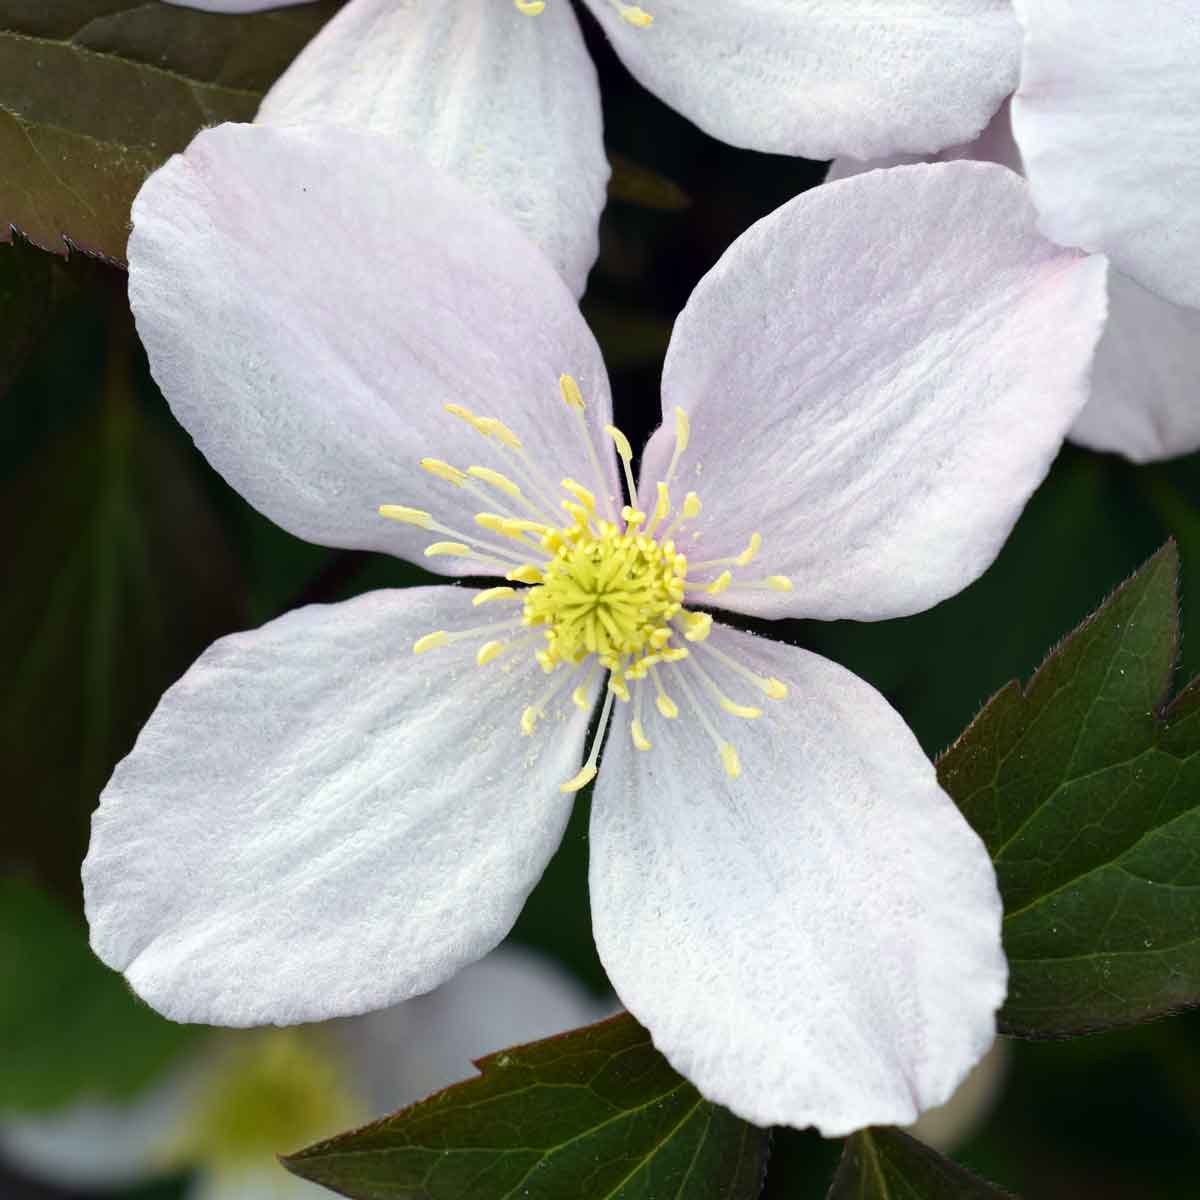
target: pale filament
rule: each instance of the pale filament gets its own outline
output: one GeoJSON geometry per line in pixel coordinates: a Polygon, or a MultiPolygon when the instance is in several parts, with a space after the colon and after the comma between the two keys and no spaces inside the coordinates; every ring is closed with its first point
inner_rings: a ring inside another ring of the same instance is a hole
{"type": "Polygon", "coordinates": [[[603,426],[620,460],[630,501],[618,516],[578,382],[563,374],[558,388],[585,446],[594,488],[566,476],[556,488],[525,450],[518,434],[498,419],[478,415],[455,403],[444,408],[512,457],[516,479],[481,465],[462,470],[440,459],[421,459],[422,469],[448,485],[470,493],[486,507],[474,516],[475,525],[497,541],[439,523],[429,512],[400,505],[382,505],[380,515],[454,538],[429,544],[426,556],[451,556],[482,564],[505,580],[475,593],[472,604],[520,611],[510,619],[454,632],[438,630],[418,639],[413,648],[418,655],[465,640],[475,641],[475,661],[481,669],[517,651],[532,652],[548,678],[546,687],[520,712],[519,729],[529,737],[566,692],[576,707],[587,712],[598,672],[607,677],[600,717],[587,758],[577,775],[560,786],[564,792],[575,792],[594,780],[603,742],[617,702],[630,705],[629,734],[638,752],[650,752],[654,744],[644,725],[644,699],[652,685],[657,719],[676,720],[682,714],[670,692],[678,687],[688,710],[713,742],[725,772],[733,779],[742,773],[738,752],[717,726],[729,716],[753,721],[763,710],[728,697],[695,654],[708,655],[771,699],[786,698],[786,684],[753,672],[707,642],[713,627],[712,614],[685,606],[691,597],[702,601],[730,589],[790,590],[790,580],[777,575],[747,581],[733,577],[759,555],[763,538],[756,531],[741,554],[691,565],[673,538],[701,513],[701,496],[689,491],[673,514],[669,487],[690,441],[690,424],[683,409],[675,410],[675,445],[664,480],[657,484],[652,514],[637,509],[631,445],[614,425],[603,426]]]}

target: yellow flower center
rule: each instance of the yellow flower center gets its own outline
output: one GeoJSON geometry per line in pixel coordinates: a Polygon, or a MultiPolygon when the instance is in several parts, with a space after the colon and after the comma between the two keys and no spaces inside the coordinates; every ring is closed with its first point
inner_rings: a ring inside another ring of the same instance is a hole
{"type": "Polygon", "coordinates": [[[574,414],[600,494],[569,477],[558,485],[568,497],[557,502],[570,521],[552,517],[554,487],[527,454],[518,435],[496,418],[478,416],[459,404],[445,408],[511,457],[522,484],[492,468],[471,465],[464,471],[439,459],[423,458],[421,468],[450,485],[473,492],[489,507],[473,518],[480,533],[460,531],[436,521],[430,512],[398,505],[380,506],[383,517],[440,533],[454,540],[432,542],[424,554],[472,559],[509,582],[476,593],[473,605],[520,604],[520,616],[458,632],[434,631],[416,640],[414,651],[419,655],[459,641],[484,638],[475,653],[480,668],[517,649],[530,648],[552,683],[521,711],[520,730],[531,737],[552,701],[573,683],[572,702],[585,711],[589,706],[589,687],[597,670],[608,671],[607,693],[590,755],[579,773],[561,786],[564,791],[578,790],[595,776],[600,745],[616,698],[633,707],[629,733],[637,750],[652,749],[641,720],[644,689],[653,686],[655,707],[664,720],[677,719],[680,709],[662,681],[667,672],[714,743],[726,772],[736,779],[741,769],[736,750],[718,728],[709,700],[724,714],[746,720],[758,719],[762,709],[725,696],[701,660],[705,658],[736,675],[770,699],[785,699],[788,690],[781,681],[757,674],[716,647],[705,644],[714,622],[711,615],[686,606],[732,589],[789,591],[792,583],[780,575],[735,581],[733,573],[757,558],[763,538],[756,532],[739,555],[692,564],[678,542],[703,509],[698,494],[688,491],[674,516],[670,488],[690,436],[687,414],[677,408],[675,450],[650,515],[634,507],[637,495],[629,441],[614,425],[605,427],[623,467],[630,502],[617,515],[584,413],[584,401],[574,377],[563,375],[559,382],[563,401],[574,414]]]}

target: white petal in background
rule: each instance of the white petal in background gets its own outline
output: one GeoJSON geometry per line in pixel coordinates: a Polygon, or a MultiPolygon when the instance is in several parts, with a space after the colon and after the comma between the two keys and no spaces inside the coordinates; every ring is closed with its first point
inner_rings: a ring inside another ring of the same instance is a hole
{"type": "Polygon", "coordinates": [[[610,169],[604,149],[597,76],[569,3],[557,0],[534,20],[502,0],[462,0],[431,4],[421,0],[351,0],[310,43],[265,98],[256,120],[273,124],[336,123],[393,135],[509,214],[555,265],[576,295],[581,295],[598,251],[598,225],[610,169]]]}
{"type": "Polygon", "coordinates": [[[1025,29],[1020,88],[1013,102],[1014,125],[1044,232],[1058,242],[1108,254],[1118,269],[1171,302],[1200,308],[1200,7],[1192,0],[1088,0],[1085,12],[1075,0],[1015,0],[1014,7],[1025,29]]]}
{"type": "MultiPolygon", "coordinates": [[[[1095,450],[1122,454],[1136,462],[1149,462],[1200,450],[1200,311],[1166,302],[1116,270],[1109,270],[1109,312],[1092,371],[1090,399],[1069,434],[1071,440],[1095,450]]],[[[1008,104],[1004,106],[977,141],[949,149],[937,157],[942,161],[965,159],[995,162],[1021,172],[1021,156],[1012,135],[1008,104]]],[[[898,164],[898,159],[875,160],[865,163],[843,158],[833,162],[827,179],[831,181],[898,164]]]]}
{"type": "Polygon", "coordinates": [[[1000,1098],[1008,1075],[1011,1045],[1008,1041],[998,1038],[984,1057],[979,1061],[953,1095],[946,1103],[926,1111],[906,1132],[947,1155],[968,1140],[984,1124],[1000,1098]]]}
{"type": "Polygon", "coordinates": [[[300,608],[260,629],[217,641],[164,697],[102,794],[82,875],[94,951],[155,1008],[171,1019],[232,1025],[287,1024],[370,1011],[430,990],[503,939],[562,836],[572,801],[558,787],[578,770],[588,717],[569,702],[550,709],[539,736],[522,737],[519,714],[546,686],[539,665],[523,653],[478,669],[474,650],[489,634],[414,657],[413,641],[431,630],[460,630],[486,621],[466,588],[424,588],[368,594],[340,605],[300,608]]]}
{"type": "Polygon", "coordinates": [[[846,153],[862,158],[899,151],[931,152],[975,136],[1016,83],[1020,35],[1008,0],[791,0],[661,0],[643,5],[655,18],[650,28],[635,28],[621,18],[611,0],[586,0],[630,72],[648,89],[713,136],[739,147],[823,159],[846,153]]]}
{"type": "MultiPolygon", "coordinates": [[[[378,517],[379,504],[398,503],[425,509],[467,531],[484,503],[418,468],[424,456],[512,471],[499,449],[443,410],[451,402],[509,423],[556,483],[568,474],[591,486],[594,478],[576,421],[559,394],[560,373],[576,375],[589,405],[588,418],[597,439],[612,415],[607,378],[599,350],[570,293],[546,259],[504,216],[391,138],[335,127],[289,128],[225,125],[206,131],[150,178],[135,201],[129,250],[131,302],[154,376],[178,418],[213,465],[248,501],[291,533],[322,544],[387,551],[418,560],[431,535],[378,517]]],[[[438,570],[464,572],[460,560],[425,561],[438,570]]],[[[608,463],[608,490],[619,496],[614,462],[608,463]]]]}
{"type": "MultiPolygon", "coordinates": [[[[1056,247],[1037,234],[1024,183],[1009,171],[988,164],[949,163],[875,172],[809,191],[762,220],[736,241],[698,286],[676,324],[663,372],[664,414],[681,405],[691,415],[691,443],[678,479],[705,503],[688,556],[704,560],[738,554],[754,528],[762,532],[762,572],[791,576],[793,593],[725,591],[721,606],[765,616],[882,619],[920,611],[959,591],[988,567],[1086,401],[1088,370],[1105,315],[1105,261],[1056,247]]],[[[663,473],[674,443],[670,419],[647,445],[642,467],[643,495],[663,473]]]]}
{"type": "MultiPolygon", "coordinates": [[[[786,645],[716,626],[710,641],[752,669],[785,680],[792,695],[749,723],[716,713],[741,756],[742,777],[729,781],[703,728],[685,712],[673,723],[653,712],[645,727],[654,749],[640,754],[620,728],[609,740],[592,804],[590,883],[596,944],[620,1000],[651,1031],[656,1047],[706,1095],[757,1124],[815,1125],[825,1136],[839,1136],[870,1124],[910,1123],[923,1110],[943,1103],[993,1042],[995,1012],[1005,995],[1006,967],[1000,943],[1001,902],[986,850],[937,783],[934,769],[901,719],[869,685],[828,660],[786,645]]],[[[736,699],[744,690],[738,675],[709,666],[711,675],[736,699]]]]}

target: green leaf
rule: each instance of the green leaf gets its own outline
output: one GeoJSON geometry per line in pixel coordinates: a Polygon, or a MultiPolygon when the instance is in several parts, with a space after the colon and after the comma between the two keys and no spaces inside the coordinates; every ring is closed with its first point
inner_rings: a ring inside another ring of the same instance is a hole
{"type": "MultiPolygon", "coordinates": [[[[214,638],[242,624],[242,589],[236,563],[208,500],[196,453],[186,450],[151,384],[124,297],[124,274],[92,262],[74,281],[78,297],[56,312],[6,399],[5,431],[17,431],[2,460],[7,477],[0,498],[9,521],[0,604],[0,656],[5,664],[5,685],[0,697],[0,754],[7,792],[22,799],[7,815],[0,858],[18,863],[67,896],[78,896],[78,870],[87,843],[89,814],[116,761],[125,754],[162,693],[214,638]]],[[[15,251],[0,247],[0,263],[15,251]]]]}
{"type": "Polygon", "coordinates": [[[827,1200],[1007,1200],[1013,1200],[1010,1194],[987,1183],[927,1146],[897,1129],[875,1128],[862,1131],[848,1139],[827,1200]]]}
{"type": "Polygon", "coordinates": [[[180,1026],[162,1019],[133,996],[121,976],[102,965],[89,949],[86,928],[33,886],[21,880],[0,878],[0,961],[7,965],[0,999],[0,1111],[28,1112],[53,1109],[81,1097],[103,1100],[132,1097],[193,1041],[199,1027],[180,1026]]]}
{"type": "Polygon", "coordinates": [[[648,1035],[630,1016],[623,1015],[593,1026],[480,1059],[481,1077],[457,1085],[387,1119],[314,1146],[283,1161],[296,1174],[361,1200],[602,1200],[646,1200],[668,1196],[676,1200],[749,1200],[760,1193],[769,1135],[705,1101],[653,1048],[648,1035]]]}
{"type": "Polygon", "coordinates": [[[167,4],[116,0],[0,0],[0,219],[0,232],[14,225],[35,243],[61,253],[65,239],[118,260],[124,256],[131,202],[145,176],[171,154],[184,148],[199,128],[225,120],[251,120],[266,89],[339,5],[336,0],[252,15],[209,14],[167,4]]]}
{"type": "Polygon", "coordinates": [[[1009,996],[1000,1018],[1004,1032],[1029,1037],[1063,1036],[1136,1023],[1200,1003],[1200,684],[1195,682],[1168,705],[1178,645],[1177,554],[1173,543],[1166,546],[1054,651],[1024,690],[1014,682],[999,692],[939,762],[939,777],[992,853],[1005,905],[1004,942],[1011,970],[1009,996]]]}

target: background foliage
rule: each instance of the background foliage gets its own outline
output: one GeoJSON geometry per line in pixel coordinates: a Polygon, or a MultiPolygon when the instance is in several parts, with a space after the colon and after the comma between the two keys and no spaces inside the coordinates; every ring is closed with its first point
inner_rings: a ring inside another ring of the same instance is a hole
{"type": "MultiPolygon", "coordinates": [[[[25,1048],[41,1068],[23,1073],[5,1044],[0,1107],[46,1105],[92,1081],[118,1092],[174,1052],[177,1034],[130,1012],[115,979],[83,955],[78,872],[94,798],[162,691],[213,638],[306,603],[424,579],[419,570],[377,556],[324,550],[297,542],[254,513],[215,476],[172,420],[148,373],[129,315],[119,266],[66,249],[62,235],[116,261],[123,252],[127,204],[145,172],[205,122],[251,114],[258,94],[337,4],[324,3],[251,18],[216,18],[159,5],[111,0],[0,0],[0,229],[14,221],[38,245],[0,245],[0,485],[4,494],[5,586],[0,596],[0,642],[6,674],[0,733],[6,832],[0,846],[0,952],[20,966],[3,1000],[43,1010],[47,1020],[25,1048]],[[28,957],[20,928],[43,930],[53,974],[28,957]],[[56,1015],[53,1000],[66,995],[82,1002],[70,1015],[56,1015]],[[66,1037],[82,1019],[95,1037],[66,1037]]],[[[873,625],[793,623],[788,636],[843,663],[878,685],[909,721],[931,755],[945,749],[995,691],[1016,677],[1027,680],[1053,645],[1173,534],[1183,563],[1182,680],[1200,673],[1200,598],[1200,456],[1145,468],[1066,447],[994,567],[974,586],[929,614],[873,625]]],[[[823,165],[738,151],[707,138],[632,82],[584,12],[585,33],[601,74],[608,142],[617,170],[585,308],[612,371],[617,420],[637,445],[658,421],[658,371],[672,321],[698,279],[744,228],[823,176],[823,165]]],[[[1068,1042],[1017,1042],[1009,1082],[993,1119],[957,1157],[1026,1198],[1189,1195],[1200,1172],[1200,1013],[1068,1042]]],[[[586,894],[586,801],[581,801],[561,850],[519,921],[515,936],[556,956],[597,990],[604,980],[592,946],[586,894]]],[[[766,1196],[823,1196],[837,1169],[836,1197],[886,1195],[860,1187],[855,1164],[904,1162],[912,1149],[893,1135],[869,1135],[842,1146],[803,1133],[775,1136],[766,1196]]],[[[1179,769],[1178,804],[1196,782],[1164,743],[1158,714],[1172,657],[1162,646],[1123,646],[1145,691],[1128,702],[1148,714],[1133,745],[1118,746],[1110,769],[1179,769]]],[[[1133,842],[1176,813],[1146,813],[1134,791],[1116,843],[1082,848],[1073,869],[1094,886],[1133,842]]],[[[1001,785],[958,747],[941,766],[969,813],[1001,785]]],[[[1066,766],[1026,800],[1039,810],[1077,801],[1066,766]]],[[[1015,710],[1038,704],[1038,688],[999,696],[982,721],[1030,721],[1015,710]]],[[[1042,883],[1015,864],[1001,869],[1002,884],[1036,902],[1042,883]]],[[[0,1169],[0,1193],[15,1197],[57,1195],[0,1169]]],[[[1010,1024],[1055,1033],[1040,1015],[1009,1008],[1010,1024]]],[[[1162,591],[1175,568],[1161,559],[1148,587],[1162,591]]],[[[183,1181],[136,1193],[146,1198],[178,1195],[183,1181]]]]}

